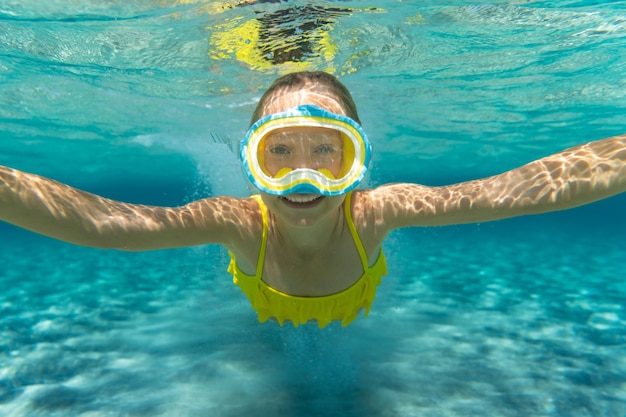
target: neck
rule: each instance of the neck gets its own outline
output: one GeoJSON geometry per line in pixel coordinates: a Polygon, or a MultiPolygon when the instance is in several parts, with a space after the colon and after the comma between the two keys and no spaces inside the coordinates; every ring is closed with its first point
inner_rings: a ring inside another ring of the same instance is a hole
{"type": "Polygon", "coordinates": [[[338,234],[342,230],[341,226],[344,220],[343,209],[343,204],[337,209],[322,218],[313,224],[305,225],[304,226],[291,224],[277,217],[273,216],[272,226],[273,232],[281,244],[297,252],[310,253],[315,251],[322,247],[326,247],[332,244],[336,239],[338,234]]]}

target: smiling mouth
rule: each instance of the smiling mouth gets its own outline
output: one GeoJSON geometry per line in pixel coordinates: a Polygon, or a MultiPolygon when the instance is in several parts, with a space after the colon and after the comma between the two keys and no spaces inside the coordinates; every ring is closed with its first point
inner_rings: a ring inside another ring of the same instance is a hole
{"type": "Polygon", "coordinates": [[[291,207],[306,208],[312,207],[316,205],[322,200],[323,196],[318,194],[290,194],[285,196],[282,196],[279,198],[291,207]]]}

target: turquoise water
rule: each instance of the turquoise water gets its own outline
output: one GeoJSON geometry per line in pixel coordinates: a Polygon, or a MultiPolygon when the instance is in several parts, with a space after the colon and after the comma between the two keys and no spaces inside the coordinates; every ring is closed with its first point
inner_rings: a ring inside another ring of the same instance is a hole
{"type": "MultiPolygon", "coordinates": [[[[143,253],[92,250],[61,243],[0,224],[0,416],[230,416],[253,415],[314,416],[622,416],[626,414],[626,218],[626,195],[588,206],[564,212],[483,224],[397,231],[386,242],[389,270],[370,315],[347,328],[306,326],[297,329],[257,323],[255,314],[226,274],[227,254],[214,246],[143,253]]],[[[254,103],[276,75],[293,68],[331,69],[353,92],[375,151],[367,186],[402,180],[437,185],[494,174],[581,142],[626,133],[626,2],[564,1],[506,2],[316,2],[321,11],[293,1],[216,10],[214,2],[122,1],[55,1],[21,2],[0,0],[0,163],[53,178],[108,197],[146,204],[178,205],[207,195],[247,195],[250,191],[234,155],[222,141],[236,141],[244,134],[254,103]],[[215,39],[241,39],[241,25],[254,19],[295,34],[294,62],[277,62],[278,53],[257,58],[239,57],[215,39]]]]}

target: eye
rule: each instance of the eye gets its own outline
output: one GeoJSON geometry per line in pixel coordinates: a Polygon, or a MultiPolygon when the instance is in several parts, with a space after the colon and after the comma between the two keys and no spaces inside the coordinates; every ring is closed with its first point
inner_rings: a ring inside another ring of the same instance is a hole
{"type": "Polygon", "coordinates": [[[269,148],[269,152],[275,155],[286,155],[290,154],[290,151],[286,146],[282,145],[277,145],[269,148]]]}
{"type": "Polygon", "coordinates": [[[337,152],[337,148],[331,144],[324,144],[315,148],[315,153],[320,154],[331,154],[337,152]]]}

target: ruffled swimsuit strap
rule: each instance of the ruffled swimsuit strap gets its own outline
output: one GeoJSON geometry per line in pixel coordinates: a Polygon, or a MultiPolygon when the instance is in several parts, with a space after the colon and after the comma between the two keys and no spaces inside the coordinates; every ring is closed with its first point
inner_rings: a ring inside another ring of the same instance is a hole
{"type": "Polygon", "coordinates": [[[351,211],[351,204],[352,192],[349,192],[346,196],[344,203],[344,210],[346,221],[352,236],[361,260],[364,272],[366,272],[370,269],[369,264],[369,260],[366,252],[356,228],[352,218],[351,211]]]}
{"type": "Polygon", "coordinates": [[[263,269],[268,237],[269,221],[269,217],[267,208],[262,199],[260,195],[253,195],[252,198],[257,201],[261,212],[263,225],[261,246],[258,257],[256,267],[255,276],[259,281],[262,277],[263,269]]]}

